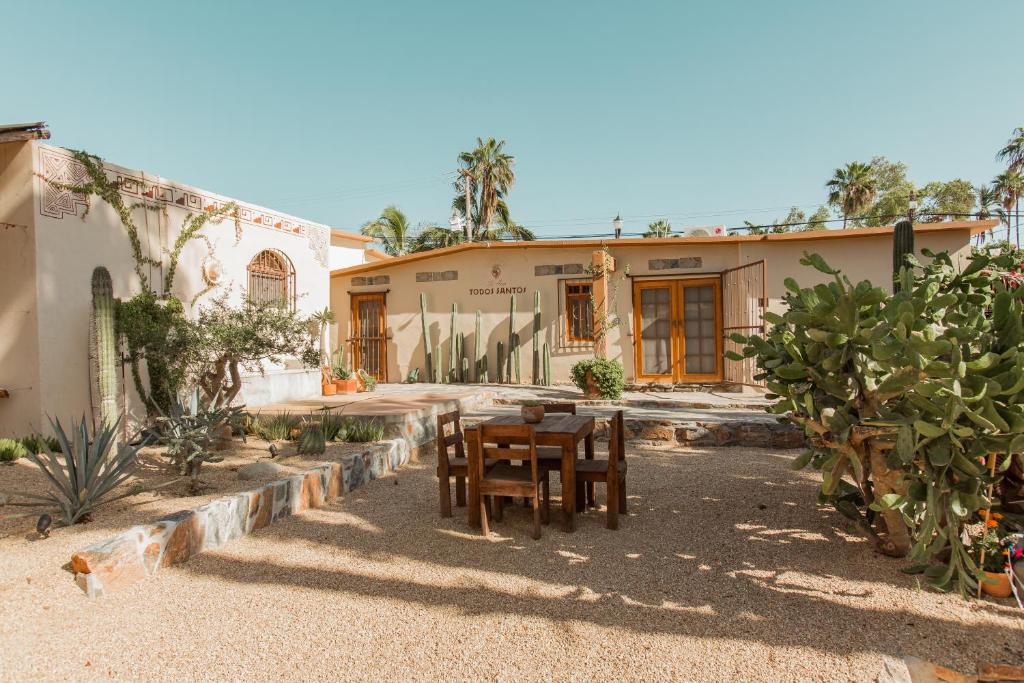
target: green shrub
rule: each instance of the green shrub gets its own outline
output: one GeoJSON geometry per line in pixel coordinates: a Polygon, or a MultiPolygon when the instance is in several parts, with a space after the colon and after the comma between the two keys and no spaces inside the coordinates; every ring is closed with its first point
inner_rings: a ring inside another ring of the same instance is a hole
{"type": "Polygon", "coordinates": [[[341,416],[323,410],[321,413],[312,415],[309,421],[318,425],[326,441],[344,441],[345,422],[341,416]]]}
{"type": "Polygon", "coordinates": [[[299,417],[288,412],[284,412],[275,415],[263,416],[257,414],[253,422],[254,433],[262,439],[268,441],[281,441],[291,439],[291,431],[300,425],[302,421],[299,417]]]}
{"type": "Polygon", "coordinates": [[[383,439],[385,428],[383,423],[375,419],[367,421],[353,418],[349,418],[345,420],[344,435],[345,442],[364,443],[378,441],[383,439]]]}
{"type": "Polygon", "coordinates": [[[305,455],[310,455],[323,454],[326,449],[326,445],[324,435],[318,423],[309,423],[304,426],[297,444],[297,453],[305,455]]]}
{"type": "Polygon", "coordinates": [[[611,360],[595,358],[581,361],[577,363],[571,368],[570,375],[572,382],[584,392],[588,391],[586,375],[589,370],[602,399],[617,400],[621,397],[624,387],[624,371],[620,362],[611,360]]]}
{"type": "Polygon", "coordinates": [[[20,439],[21,444],[29,451],[36,454],[43,453],[46,446],[52,451],[57,451],[60,447],[59,441],[53,437],[49,437],[39,434],[33,434],[20,439]]]}
{"type": "Polygon", "coordinates": [[[377,379],[365,371],[361,369],[357,371],[360,380],[364,383],[365,391],[372,392],[376,390],[377,384],[377,379]]]}
{"type": "Polygon", "coordinates": [[[0,440],[0,462],[10,463],[28,454],[29,450],[19,441],[14,439],[4,438],[0,440]]]}

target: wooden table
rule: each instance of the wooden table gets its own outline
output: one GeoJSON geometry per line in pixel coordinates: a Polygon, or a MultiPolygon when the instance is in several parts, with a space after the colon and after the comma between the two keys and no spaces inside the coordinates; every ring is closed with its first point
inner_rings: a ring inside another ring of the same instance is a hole
{"type": "MultiPolygon", "coordinates": [[[[594,455],[594,442],[595,420],[591,417],[563,414],[545,415],[541,423],[534,424],[537,446],[559,446],[562,450],[561,476],[563,529],[568,532],[575,531],[575,513],[582,509],[585,502],[583,496],[577,496],[575,466],[580,441],[584,442],[586,458],[592,459],[594,455]]],[[[471,526],[480,528],[480,513],[479,474],[481,465],[478,460],[477,447],[477,427],[466,427],[465,432],[467,443],[468,473],[468,518],[471,526]]],[[[525,423],[519,415],[493,417],[480,424],[490,425],[520,425],[525,423]]]]}

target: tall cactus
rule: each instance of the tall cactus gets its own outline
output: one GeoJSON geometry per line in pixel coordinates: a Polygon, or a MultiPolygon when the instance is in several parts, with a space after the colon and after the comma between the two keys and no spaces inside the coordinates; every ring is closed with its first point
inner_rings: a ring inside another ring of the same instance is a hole
{"type": "Polygon", "coordinates": [[[115,304],[111,276],[105,267],[96,267],[92,275],[92,318],[94,334],[92,354],[95,364],[95,371],[102,423],[105,428],[110,428],[117,422],[119,414],[117,403],[117,344],[115,328],[115,304]]]}
{"type": "Polygon", "coordinates": [[[428,330],[427,316],[426,311],[426,294],[421,291],[420,299],[422,330],[424,349],[426,374],[428,382],[434,383],[438,379],[435,373],[435,369],[428,330]]]}
{"type": "Polygon", "coordinates": [[[893,270],[894,292],[898,292],[900,288],[899,277],[900,270],[906,263],[907,257],[913,255],[914,251],[914,241],[913,226],[910,220],[906,219],[902,219],[896,223],[893,233],[893,270]]]}
{"type": "Polygon", "coordinates": [[[550,351],[547,341],[543,345],[543,386],[551,386],[550,365],[550,351]]]}
{"type": "Polygon", "coordinates": [[[497,383],[502,384],[505,380],[504,376],[505,364],[503,345],[499,340],[497,343],[497,383]]]}
{"type": "Polygon", "coordinates": [[[510,298],[510,306],[508,336],[508,356],[506,360],[505,377],[511,383],[513,368],[513,355],[518,356],[518,346],[515,340],[515,319],[516,297],[513,293],[510,298]]]}
{"type": "Polygon", "coordinates": [[[518,333],[514,333],[513,336],[513,348],[510,352],[510,357],[513,361],[514,381],[515,384],[521,384],[520,359],[520,341],[518,333]]]}
{"type": "Polygon", "coordinates": [[[440,354],[436,352],[433,356],[432,376],[439,379],[435,380],[439,383],[444,383],[444,378],[441,373],[440,360],[440,354]]]}
{"type": "Polygon", "coordinates": [[[470,365],[469,360],[466,354],[464,334],[460,332],[458,336],[459,338],[459,379],[460,383],[468,383],[471,381],[470,372],[470,365]]]}
{"type": "Polygon", "coordinates": [[[474,380],[478,383],[482,382],[483,372],[481,366],[481,311],[477,308],[475,317],[474,354],[474,380]]]}
{"type": "Polygon", "coordinates": [[[448,367],[448,383],[455,383],[457,380],[457,374],[456,361],[458,353],[456,334],[457,303],[453,303],[450,324],[449,350],[448,367]]]}
{"type": "Polygon", "coordinates": [[[532,383],[537,386],[540,382],[541,376],[541,351],[539,342],[541,326],[541,313],[540,292],[536,291],[534,297],[533,335],[532,340],[532,383]]]}

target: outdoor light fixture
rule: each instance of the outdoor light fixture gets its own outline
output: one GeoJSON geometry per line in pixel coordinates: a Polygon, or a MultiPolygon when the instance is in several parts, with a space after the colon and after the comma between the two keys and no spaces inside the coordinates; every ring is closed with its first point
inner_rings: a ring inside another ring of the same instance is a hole
{"type": "Polygon", "coordinates": [[[613,221],[613,225],[614,229],[615,237],[617,239],[621,238],[623,223],[621,216],[617,214],[617,215],[613,221]]]}

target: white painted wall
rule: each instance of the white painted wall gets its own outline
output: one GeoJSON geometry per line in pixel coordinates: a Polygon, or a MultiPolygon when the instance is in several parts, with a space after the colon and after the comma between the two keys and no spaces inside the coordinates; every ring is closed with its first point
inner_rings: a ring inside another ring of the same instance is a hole
{"type": "Polygon", "coordinates": [[[329,262],[330,270],[338,269],[361,264],[366,262],[365,253],[365,243],[332,233],[331,237],[329,262]]]}
{"type": "MultiPolygon", "coordinates": [[[[26,353],[0,355],[0,387],[5,368],[21,364],[27,373],[38,372],[38,400],[11,400],[23,407],[11,411],[0,400],[0,436],[28,431],[27,414],[38,424],[48,414],[64,419],[90,412],[88,336],[91,301],[90,277],[95,266],[106,266],[112,275],[115,296],[127,299],[142,291],[125,230],[112,207],[94,197],[85,219],[83,198],[57,191],[32,173],[74,181],[75,163],[66,150],[35,142],[26,145],[27,153],[17,155],[3,177],[13,174],[32,196],[27,203],[23,195],[18,202],[33,238],[19,253],[29,255],[15,276],[20,281],[35,281],[35,311],[38,322],[38,359],[26,353]]],[[[240,201],[240,231],[231,218],[205,228],[213,255],[223,263],[223,276],[218,287],[205,294],[201,263],[212,253],[202,239],[189,242],[183,250],[171,292],[185,303],[193,312],[218,293],[229,291],[233,300],[240,300],[247,285],[247,264],[263,249],[274,249],[288,256],[295,270],[299,312],[307,314],[329,305],[330,228],[240,201]]],[[[228,198],[146,173],[106,164],[107,176],[127,178],[122,193],[128,205],[141,200],[141,193],[153,190],[156,212],[137,208],[133,213],[145,254],[164,263],[187,216],[210,205],[227,203],[228,198]]],[[[319,388],[319,371],[296,371],[297,362],[282,366],[245,380],[241,401],[281,400],[309,396],[310,386],[319,388]]],[[[129,370],[124,370],[130,411],[144,413],[133,389],[129,370]]],[[[148,266],[145,272],[158,292],[165,268],[148,266]]],[[[0,249],[7,255],[7,243],[15,247],[13,231],[0,249]]],[[[0,347],[8,337],[5,324],[0,347]]]]}

